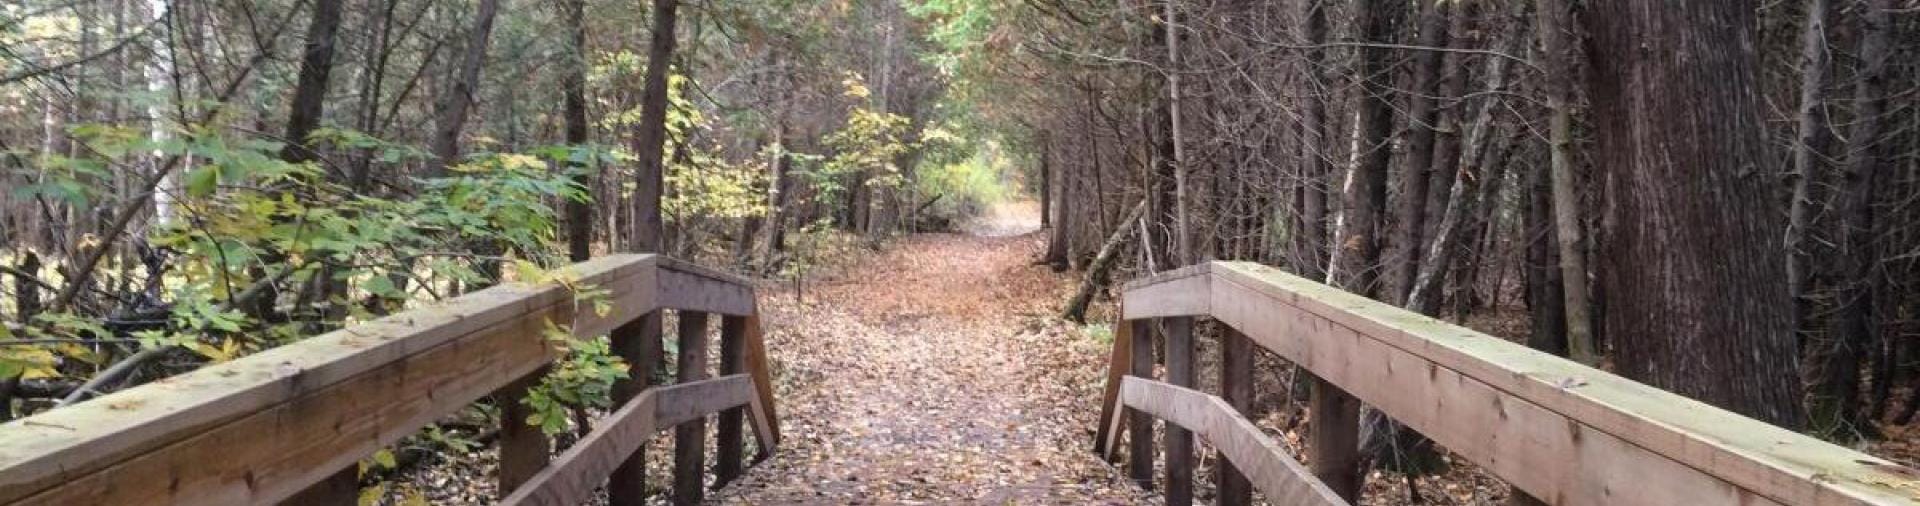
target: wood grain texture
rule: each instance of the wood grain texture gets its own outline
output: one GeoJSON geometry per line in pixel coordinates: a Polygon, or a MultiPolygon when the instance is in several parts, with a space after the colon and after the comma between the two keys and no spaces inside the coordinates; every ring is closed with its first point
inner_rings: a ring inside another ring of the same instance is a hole
{"type": "MultiPolygon", "coordinates": [[[[1129,409],[1127,413],[1128,445],[1128,459],[1127,476],[1142,487],[1150,489],[1154,486],[1153,473],[1153,425],[1151,416],[1141,411],[1129,409]]],[[[1153,378],[1154,354],[1153,321],[1142,319],[1124,323],[1133,327],[1131,334],[1132,350],[1129,375],[1146,378],[1153,378]]]]}
{"type": "MultiPolygon", "coordinates": [[[[738,478],[742,471],[744,435],[744,408],[733,408],[721,411],[717,417],[715,461],[715,488],[722,487],[738,478]]],[[[726,316],[721,320],[719,374],[723,376],[743,373],[746,367],[745,348],[746,316],[726,316]]]]}
{"type": "MultiPolygon", "coordinates": [[[[568,326],[578,338],[602,335],[618,326],[635,335],[652,315],[656,330],[664,276],[677,279],[673,293],[694,299],[677,306],[709,306],[727,314],[753,311],[752,287],[732,277],[651,255],[611,255],[562,269],[568,284],[506,284],[209,367],[0,426],[0,504],[264,504],[313,498],[329,502],[350,488],[347,477],[360,459],[450,412],[535,373],[552,359],[553,350],[542,336],[550,321],[568,326]],[[613,310],[603,314],[578,310],[571,285],[607,289],[613,310]]],[[[745,366],[762,385],[744,375],[727,381],[729,394],[699,401],[685,409],[703,409],[717,401],[735,409],[746,405],[764,454],[771,454],[777,437],[765,353],[756,318],[750,318],[745,366]]],[[[529,445],[507,444],[509,466],[507,486],[531,473],[546,456],[529,445]]],[[[596,472],[591,489],[613,471],[596,472]]],[[[534,441],[509,434],[507,443],[534,441]]],[[[624,339],[645,349],[645,339],[624,339]]]]}
{"type": "Polygon", "coordinates": [[[683,262],[669,260],[659,271],[659,297],[668,309],[673,309],[734,316],[746,316],[756,313],[753,287],[734,276],[722,274],[683,262]]]}
{"type": "MultiPolygon", "coordinates": [[[[1251,418],[1255,395],[1254,390],[1253,362],[1255,350],[1250,340],[1232,328],[1225,328],[1222,335],[1219,375],[1222,399],[1243,417],[1251,418]]],[[[1217,451],[1218,462],[1224,463],[1216,469],[1216,503],[1220,506],[1243,506],[1251,503],[1251,484],[1246,477],[1231,461],[1224,451],[1217,451]]]]}
{"type": "MultiPolygon", "coordinates": [[[[438,305],[398,314],[167,379],[0,426],[0,502],[8,502],[202,432],[210,428],[368,372],[397,360],[534,313],[562,316],[557,308],[570,297],[558,286],[501,285],[438,305]]],[[[576,279],[613,289],[618,303],[651,306],[653,290],[637,288],[651,285],[653,256],[615,255],[571,267],[576,279]]],[[[597,329],[602,322],[590,320],[583,330],[597,329]]]]}
{"type": "MultiPolygon", "coordinates": [[[[555,284],[510,284],[487,289],[434,306],[409,311],[47,413],[0,427],[0,502],[22,501],[34,504],[226,504],[277,502],[451,411],[533,371],[550,360],[550,350],[539,337],[547,321],[572,322],[578,336],[598,335],[617,322],[625,313],[575,315],[570,290],[555,284]]],[[[617,306],[645,309],[653,305],[653,256],[616,255],[573,266],[569,277],[609,289],[617,306]]]]}
{"type": "Polygon", "coordinates": [[[1243,470],[1257,489],[1270,503],[1296,505],[1344,505],[1349,504],[1319,481],[1306,469],[1288,455],[1285,447],[1268,437],[1224,400],[1192,389],[1136,377],[1128,377],[1123,382],[1122,392],[1123,404],[1193,431],[1215,445],[1237,467],[1243,470]]]}
{"type": "MultiPolygon", "coordinates": [[[[1186,506],[1192,504],[1194,492],[1194,442],[1192,432],[1179,424],[1169,424],[1166,428],[1164,440],[1166,487],[1163,495],[1168,506],[1186,506]]],[[[1195,353],[1191,317],[1169,317],[1161,320],[1165,343],[1166,383],[1187,388],[1193,387],[1197,379],[1195,353]]]]}
{"type": "MultiPolygon", "coordinates": [[[[700,406],[691,406],[680,418],[659,417],[662,423],[676,425],[674,441],[673,501],[675,505],[692,506],[704,499],[704,486],[706,431],[705,411],[696,410],[700,406]]],[[[708,347],[709,319],[706,313],[683,310],[678,313],[678,338],[677,383],[689,383],[703,380],[708,378],[708,347]]],[[[696,399],[689,399],[683,402],[700,402],[696,399]]]]}
{"type": "Polygon", "coordinates": [[[1119,404],[1119,392],[1122,380],[1129,372],[1131,367],[1132,333],[1133,326],[1124,322],[1115,325],[1114,334],[1106,380],[1103,390],[1100,415],[1093,449],[1109,462],[1113,461],[1117,450],[1120,422],[1123,418],[1119,404]]]}
{"type": "Polygon", "coordinates": [[[1779,428],[1611,374],[1255,264],[1216,261],[1206,293],[1190,292],[1187,297],[1208,298],[1208,314],[1250,336],[1258,345],[1292,361],[1535,496],[1554,504],[1795,504],[1817,505],[1908,504],[1920,498],[1919,471],[1779,428]]]}
{"type": "Polygon", "coordinates": [[[558,457],[547,467],[531,478],[517,491],[502,501],[502,505],[533,505],[572,506],[591,498],[596,488],[633,452],[643,447],[653,434],[664,428],[723,409],[751,404],[755,396],[751,378],[745,375],[732,375],[724,377],[650,389],[605,418],[595,430],[558,457]]]}

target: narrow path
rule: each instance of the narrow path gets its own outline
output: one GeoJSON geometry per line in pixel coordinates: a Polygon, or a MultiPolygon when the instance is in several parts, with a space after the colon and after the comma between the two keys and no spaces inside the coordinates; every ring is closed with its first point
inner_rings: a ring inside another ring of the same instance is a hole
{"type": "Polygon", "coordinates": [[[791,289],[764,295],[769,322],[786,439],[779,457],[755,467],[743,480],[712,497],[722,504],[901,504],[926,503],[1033,504],[1135,504],[1149,499],[1090,453],[1090,432],[1098,383],[1090,379],[1105,344],[1043,331],[1043,316],[1068,286],[1068,279],[1031,265],[1042,243],[1032,205],[1000,208],[962,234],[924,234],[903,239],[840,277],[806,288],[804,301],[796,302],[791,289]]]}

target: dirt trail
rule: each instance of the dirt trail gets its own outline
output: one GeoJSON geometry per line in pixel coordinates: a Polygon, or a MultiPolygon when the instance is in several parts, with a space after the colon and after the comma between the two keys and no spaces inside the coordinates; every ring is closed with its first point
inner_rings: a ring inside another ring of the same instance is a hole
{"type": "Polygon", "coordinates": [[[1086,338],[1064,343],[1060,334],[1036,331],[1070,281],[1031,264],[1042,245],[1034,205],[1002,207],[968,228],[969,234],[924,234],[903,239],[840,277],[807,287],[804,302],[796,303],[791,290],[762,293],[772,332],[769,343],[778,376],[785,440],[777,458],[754,467],[742,481],[715,493],[711,499],[725,504],[878,504],[947,503],[1018,504],[1130,504],[1150,500],[1090,453],[1091,393],[1099,387],[1089,374],[1105,346],[1086,338]]]}

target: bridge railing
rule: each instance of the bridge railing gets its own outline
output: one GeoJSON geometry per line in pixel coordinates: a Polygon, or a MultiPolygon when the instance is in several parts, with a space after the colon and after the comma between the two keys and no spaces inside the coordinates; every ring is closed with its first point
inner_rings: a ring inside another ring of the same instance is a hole
{"type": "Polygon", "coordinates": [[[0,425],[0,504],[355,504],[359,461],[485,396],[497,395],[503,411],[499,437],[501,492],[513,504],[574,504],[605,483],[614,505],[640,504],[644,494],[644,443],[657,429],[676,428],[674,490],[677,503],[700,500],[707,414],[719,413],[716,480],[724,485],[742,472],[743,420],[750,415],[762,459],[773,452],[779,435],[752,286],[737,278],[655,255],[613,255],[573,265],[563,275],[569,283],[505,284],[91,400],[0,425]],[[549,463],[550,441],[527,423],[519,397],[557,357],[544,332],[550,324],[566,325],[576,337],[611,336],[614,351],[630,363],[630,380],[615,385],[616,411],[598,421],[590,434],[549,463]],[[662,310],[677,311],[680,358],[676,385],[646,388],[652,365],[663,361],[662,310]],[[708,314],[721,317],[719,378],[707,379],[708,314]],[[601,313],[577,300],[572,285],[605,290],[612,310],[601,313]]]}
{"type": "Polygon", "coordinates": [[[1357,487],[1358,404],[1362,401],[1535,497],[1555,505],[1682,504],[1766,504],[1811,505],[1912,504],[1920,500],[1920,471],[1752,419],[1593,368],[1255,264],[1214,261],[1127,284],[1123,300],[1124,324],[1118,330],[1095,450],[1112,459],[1126,430],[1129,476],[1149,485],[1153,479],[1152,417],[1168,420],[1166,480],[1170,505],[1190,502],[1192,482],[1192,429],[1222,451],[1220,504],[1245,504],[1249,483],[1277,504],[1342,504],[1357,487]],[[1274,353],[1315,375],[1306,467],[1301,466],[1245,419],[1251,402],[1251,346],[1274,353]],[[1192,317],[1211,317],[1228,329],[1222,343],[1221,397],[1194,391],[1192,317]],[[1154,333],[1165,343],[1165,379],[1154,380],[1154,333]]]}

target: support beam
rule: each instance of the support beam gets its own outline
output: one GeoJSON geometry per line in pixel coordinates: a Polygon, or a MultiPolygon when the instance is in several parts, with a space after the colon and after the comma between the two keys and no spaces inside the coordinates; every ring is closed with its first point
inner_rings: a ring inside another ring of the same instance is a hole
{"type": "MultiPolygon", "coordinates": [[[[1143,488],[1153,489],[1153,436],[1152,417],[1146,413],[1128,408],[1127,426],[1129,435],[1128,448],[1128,476],[1143,488]]],[[[1130,375],[1149,379],[1153,379],[1153,321],[1142,319],[1124,323],[1132,326],[1132,335],[1130,375]]]]}
{"type": "MultiPolygon", "coordinates": [[[[715,488],[722,487],[738,478],[742,472],[744,436],[743,429],[744,411],[741,407],[721,411],[718,417],[715,481],[715,488]]],[[[738,316],[725,316],[722,321],[719,374],[723,376],[743,373],[746,369],[745,354],[745,334],[747,330],[747,318],[738,316]]]]}
{"type": "MultiPolygon", "coordinates": [[[[1220,370],[1220,382],[1223,400],[1241,416],[1249,419],[1253,418],[1252,409],[1254,396],[1253,359],[1255,351],[1250,340],[1236,329],[1224,328],[1222,335],[1220,370]]],[[[1252,487],[1247,478],[1228,457],[1223,448],[1217,452],[1218,472],[1216,476],[1216,504],[1223,506],[1244,506],[1250,504],[1252,487]]]]}
{"type": "MultiPolygon", "coordinates": [[[[1194,443],[1191,431],[1176,424],[1167,424],[1164,443],[1166,456],[1166,480],[1165,501],[1168,506],[1190,506],[1193,501],[1193,491],[1194,443]]],[[[1192,336],[1192,317],[1170,317],[1162,320],[1166,345],[1167,383],[1191,389],[1196,383],[1195,347],[1192,336]]]]}
{"type": "Polygon", "coordinates": [[[540,428],[526,423],[533,411],[522,403],[528,391],[539,384],[549,368],[543,368],[517,380],[495,393],[494,399],[501,409],[501,425],[498,438],[499,476],[498,493],[504,497],[546,466],[551,452],[551,440],[540,428]]]}
{"type": "MultiPolygon", "coordinates": [[[[654,368],[663,352],[661,339],[662,317],[661,311],[653,311],[617,328],[610,335],[612,350],[628,364],[628,378],[613,385],[611,396],[615,406],[628,404],[650,386],[654,368]]],[[[610,506],[645,506],[646,490],[645,446],[644,442],[633,450],[609,476],[606,487],[608,492],[610,506]]]]}
{"type": "MultiPolygon", "coordinates": [[[[703,478],[705,459],[706,425],[704,416],[676,425],[674,443],[675,449],[673,489],[673,503],[677,506],[695,506],[705,498],[703,478]]],[[[707,313],[681,310],[678,314],[678,337],[679,351],[677,383],[689,383],[706,379],[708,372],[708,318],[707,313]]]]}
{"type": "Polygon", "coordinates": [[[1351,502],[1357,502],[1362,483],[1358,435],[1359,421],[1359,402],[1335,384],[1316,376],[1312,378],[1308,443],[1308,462],[1314,475],[1341,497],[1351,502]]]}

